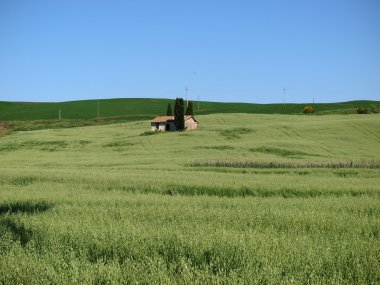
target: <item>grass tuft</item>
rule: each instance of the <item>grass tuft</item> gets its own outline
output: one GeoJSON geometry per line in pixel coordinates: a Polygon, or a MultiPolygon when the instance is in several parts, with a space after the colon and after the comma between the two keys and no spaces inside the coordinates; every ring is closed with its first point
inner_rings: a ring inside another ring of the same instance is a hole
{"type": "Polygon", "coordinates": [[[166,132],[158,131],[146,131],[142,133],[141,132],[140,136],[145,136],[156,135],[165,133],[166,132]]]}
{"type": "Polygon", "coordinates": [[[234,148],[233,146],[227,145],[217,145],[213,146],[205,146],[201,148],[208,149],[224,150],[233,150],[234,148]]]}
{"type": "Polygon", "coordinates": [[[24,149],[35,149],[45,151],[57,151],[65,149],[68,145],[69,144],[65,141],[55,140],[48,141],[28,140],[30,141],[25,141],[17,143],[11,143],[0,145],[0,152],[3,151],[12,151],[24,149]]]}
{"type": "Polygon", "coordinates": [[[108,148],[117,148],[129,146],[133,146],[134,144],[135,143],[124,141],[117,141],[115,142],[114,142],[103,145],[103,147],[108,148]]]}
{"type": "Polygon", "coordinates": [[[253,161],[249,160],[245,161],[213,160],[209,161],[196,161],[186,165],[192,167],[219,167],[242,168],[329,168],[333,169],[340,168],[357,168],[380,169],[380,161],[368,161],[364,160],[355,162],[353,161],[341,161],[319,162],[294,162],[288,161],[284,162],[278,161],[253,161]]]}
{"type": "Polygon", "coordinates": [[[269,147],[264,146],[256,148],[251,148],[250,151],[253,152],[257,152],[262,153],[271,154],[283,157],[287,157],[312,156],[318,156],[320,155],[299,151],[295,151],[279,148],[273,147],[269,147]]]}
{"type": "Polygon", "coordinates": [[[241,135],[243,135],[251,133],[255,131],[255,130],[249,128],[245,128],[244,127],[240,128],[226,129],[218,130],[219,134],[223,136],[227,139],[231,140],[232,139],[236,139],[241,138],[241,135]]]}

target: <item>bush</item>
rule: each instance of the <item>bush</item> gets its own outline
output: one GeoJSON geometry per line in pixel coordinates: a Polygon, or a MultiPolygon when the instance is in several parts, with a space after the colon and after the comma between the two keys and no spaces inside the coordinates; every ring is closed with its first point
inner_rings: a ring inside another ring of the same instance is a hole
{"type": "Polygon", "coordinates": [[[312,113],[314,113],[314,108],[312,106],[308,105],[309,106],[305,106],[303,110],[303,113],[307,114],[312,113]]]}
{"type": "Polygon", "coordinates": [[[360,114],[367,114],[368,112],[368,108],[364,107],[360,107],[357,109],[357,113],[360,114]]]}
{"type": "Polygon", "coordinates": [[[379,113],[379,111],[378,106],[374,105],[372,105],[370,110],[371,110],[372,113],[379,113]]]}

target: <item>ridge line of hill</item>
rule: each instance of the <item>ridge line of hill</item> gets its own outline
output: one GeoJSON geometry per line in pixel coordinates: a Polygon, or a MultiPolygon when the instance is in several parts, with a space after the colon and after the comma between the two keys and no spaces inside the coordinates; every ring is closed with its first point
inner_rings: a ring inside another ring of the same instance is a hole
{"type": "MultiPolygon", "coordinates": [[[[72,120],[92,120],[98,118],[98,102],[99,104],[99,117],[104,119],[108,118],[123,117],[129,116],[133,121],[133,117],[145,117],[149,118],[156,115],[165,115],[168,103],[174,104],[174,100],[168,99],[138,98],[116,98],[114,99],[84,100],[55,103],[39,102],[10,102],[0,101],[0,121],[8,121],[53,120],[59,119],[59,110],[61,110],[61,118],[72,120]]],[[[194,100],[193,107],[195,115],[211,114],[218,113],[239,113],[262,114],[301,114],[304,107],[310,104],[304,103],[268,104],[246,103],[229,103],[200,101],[198,106],[198,102],[194,100]]],[[[311,104],[314,108],[316,114],[340,114],[355,113],[357,108],[362,106],[369,108],[374,105],[380,107],[380,101],[361,100],[363,101],[353,101],[333,103],[319,103],[311,104]]]]}

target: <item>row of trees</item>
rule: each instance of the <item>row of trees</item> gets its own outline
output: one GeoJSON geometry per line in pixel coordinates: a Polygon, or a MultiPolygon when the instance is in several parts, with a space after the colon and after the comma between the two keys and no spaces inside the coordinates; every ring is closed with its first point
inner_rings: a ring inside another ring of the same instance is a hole
{"type": "MultiPolygon", "coordinates": [[[[184,112],[184,102],[183,98],[176,98],[174,106],[174,119],[177,130],[180,131],[184,130],[184,115],[192,115],[193,117],[193,105],[191,101],[188,102],[188,105],[186,109],[186,112],[184,112]]],[[[170,103],[169,103],[167,107],[167,116],[173,116],[173,110],[170,103]]]]}

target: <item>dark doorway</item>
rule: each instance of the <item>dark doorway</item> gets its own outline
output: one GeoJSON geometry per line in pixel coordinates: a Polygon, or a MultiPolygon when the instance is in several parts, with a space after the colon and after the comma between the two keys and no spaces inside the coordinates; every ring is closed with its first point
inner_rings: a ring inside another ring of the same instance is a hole
{"type": "Polygon", "coordinates": [[[170,131],[170,124],[166,124],[166,131],[170,131]]]}

